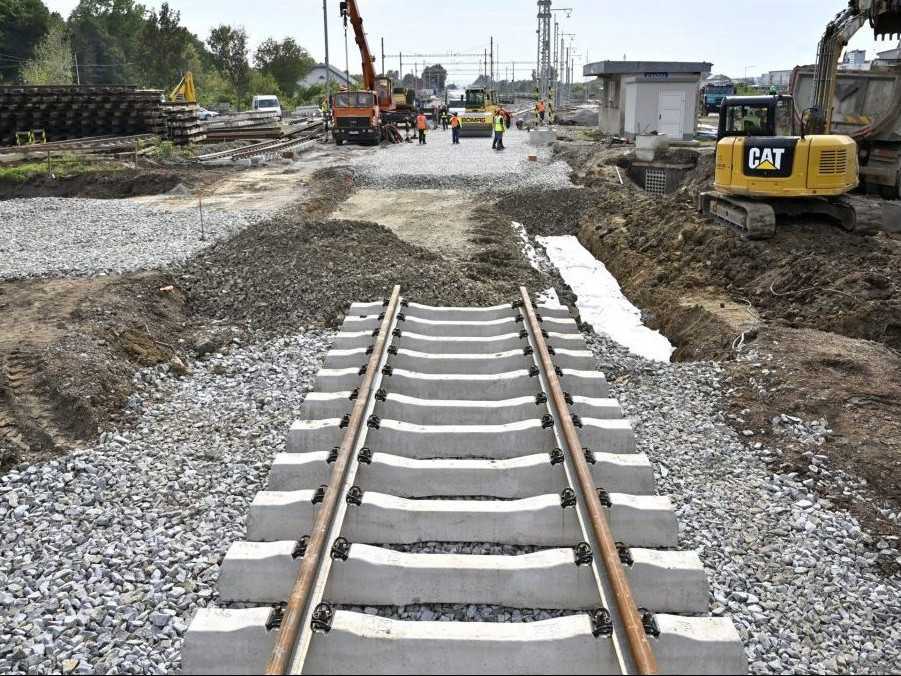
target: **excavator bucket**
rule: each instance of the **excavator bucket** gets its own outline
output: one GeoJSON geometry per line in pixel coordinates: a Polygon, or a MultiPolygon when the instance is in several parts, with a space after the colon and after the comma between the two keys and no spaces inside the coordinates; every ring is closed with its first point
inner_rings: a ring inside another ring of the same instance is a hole
{"type": "Polygon", "coordinates": [[[875,0],[871,16],[871,21],[875,34],[877,38],[901,36],[901,0],[875,0]]]}

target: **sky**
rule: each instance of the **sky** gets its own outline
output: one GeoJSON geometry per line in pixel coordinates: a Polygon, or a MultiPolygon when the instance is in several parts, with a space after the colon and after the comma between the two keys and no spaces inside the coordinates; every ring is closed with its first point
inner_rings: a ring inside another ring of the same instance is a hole
{"type": "MultiPolygon", "coordinates": [[[[582,63],[612,59],[703,61],[713,62],[713,71],[738,78],[815,62],[818,41],[827,23],[847,5],[847,0],[755,0],[751,3],[703,0],[554,0],[553,8],[571,8],[573,12],[555,12],[563,33],[573,34],[572,47],[579,76],[582,63]]],[[[433,55],[450,53],[478,54],[488,47],[493,34],[500,62],[515,62],[517,79],[529,78],[537,57],[537,3],[533,0],[507,0],[501,3],[479,0],[358,0],[371,48],[380,60],[381,38],[386,42],[386,70],[398,70],[398,53],[428,55],[422,57],[404,56],[404,72],[411,72],[414,64],[442,62],[450,71],[449,81],[466,85],[480,73],[479,57],[440,58],[433,55]]],[[[181,12],[182,23],[204,40],[213,26],[224,23],[246,27],[252,48],[268,37],[293,37],[319,61],[324,59],[323,0],[217,0],[170,0],[170,5],[181,12]]],[[[340,69],[345,69],[344,31],[336,0],[328,0],[330,61],[340,69]]],[[[852,42],[851,48],[867,49],[869,59],[877,52],[896,47],[895,43],[875,41],[866,26],[852,42]]],[[[78,0],[44,0],[51,9],[67,17],[78,0]]],[[[359,53],[349,31],[350,72],[361,72],[359,53]]],[[[515,64],[502,63],[495,74],[504,76],[515,64]]],[[[158,0],[145,0],[146,6],[159,7],[158,0]]]]}

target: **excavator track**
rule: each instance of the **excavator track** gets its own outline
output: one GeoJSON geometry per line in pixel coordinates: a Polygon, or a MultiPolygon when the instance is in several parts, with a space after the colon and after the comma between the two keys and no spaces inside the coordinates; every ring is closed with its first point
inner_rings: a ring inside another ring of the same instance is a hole
{"type": "Polygon", "coordinates": [[[720,220],[736,230],[743,238],[751,240],[764,240],[774,238],[776,230],[776,213],[772,206],[764,202],[742,199],[713,191],[701,193],[699,197],[699,208],[702,213],[720,220]]]}

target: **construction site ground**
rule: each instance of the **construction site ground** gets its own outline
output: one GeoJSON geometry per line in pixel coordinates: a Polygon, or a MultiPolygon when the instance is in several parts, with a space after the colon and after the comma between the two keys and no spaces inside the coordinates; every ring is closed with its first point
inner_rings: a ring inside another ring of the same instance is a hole
{"type": "Polygon", "coordinates": [[[854,512],[864,523],[882,533],[899,535],[898,523],[884,517],[901,509],[901,235],[883,232],[871,237],[846,232],[827,220],[805,217],[781,222],[774,240],[749,242],[723,224],[700,216],[696,208],[698,191],[712,187],[713,156],[709,148],[700,150],[700,160],[679,191],[663,198],[646,194],[620,168],[632,150],[586,143],[570,133],[556,149],[574,168],[574,179],[582,189],[501,201],[499,209],[512,219],[541,213],[531,223],[553,223],[549,233],[543,225],[532,225],[533,234],[574,234],[613,273],[630,299],[644,311],[647,323],[665,333],[676,347],[675,360],[721,360],[730,373],[730,423],[742,434],[762,446],[778,445],[783,454],[773,460],[774,469],[794,471],[817,486],[825,498],[854,512]],[[816,466],[821,453],[837,468],[860,479],[867,501],[836,493],[816,466]],[[821,437],[791,430],[795,420],[824,422],[821,437]]]}
{"type": "MultiPolygon", "coordinates": [[[[47,264],[54,238],[0,242],[7,267],[30,271],[0,277],[0,509],[20,529],[8,571],[13,583],[35,587],[50,573],[19,564],[21,557],[46,556],[50,528],[34,528],[62,493],[96,516],[77,525],[89,530],[69,567],[118,545],[122,526],[163,533],[139,565],[137,581],[116,582],[115,639],[79,655],[96,672],[132,667],[148,672],[178,670],[184,626],[196,608],[216,602],[215,581],[223,544],[239,536],[248,502],[259,488],[319,366],[331,332],[340,325],[348,302],[385,296],[398,283],[410,299],[433,305],[495,305],[516,298],[520,284],[538,292],[552,287],[566,304],[578,300],[554,267],[529,259],[513,222],[524,224],[538,257],[544,256],[538,235],[573,235],[609,268],[650,327],[661,330],[676,348],[673,364],[649,361],[591,330],[585,334],[653,463],[658,481],[677,506],[684,545],[700,553],[712,583],[714,612],[735,617],[754,673],[883,671],[895,662],[897,641],[859,635],[861,621],[889,627],[887,599],[898,582],[901,445],[901,295],[901,240],[898,235],[854,236],[827,224],[803,220],[783,225],[773,241],[753,243],[695,213],[694,194],[710,181],[710,152],[674,196],[649,196],[628,179],[628,146],[609,145],[590,128],[567,127],[553,148],[531,148],[524,132],[510,131],[504,153],[492,152],[489,139],[468,139],[452,147],[449,132],[431,131],[426,149],[413,144],[375,148],[323,145],[297,157],[248,166],[201,168],[181,161],[61,180],[44,178],[1,188],[0,211],[28,221],[31,206],[61,212],[59,237],[74,229],[72,273],[47,264]],[[145,211],[155,219],[124,224],[145,242],[118,273],[98,268],[97,254],[112,251],[98,231],[118,243],[120,225],[103,219],[145,211]],[[171,254],[148,238],[166,220],[191,224],[183,248],[171,254]],[[164,631],[118,618],[126,609],[144,617],[164,606],[176,615],[164,631]],[[163,593],[145,587],[157,564],[186,578],[163,593]],[[823,605],[822,575],[846,585],[823,605]],[[200,200],[209,224],[225,224],[201,240],[200,200]],[[98,219],[91,233],[78,236],[81,217],[98,219]],[[840,612],[846,615],[826,638],[821,628],[840,612]],[[57,197],[75,197],[69,222],[57,197]]],[[[0,664],[25,664],[32,640],[17,636],[0,664]]],[[[34,617],[56,615],[35,603],[34,617]]]]}

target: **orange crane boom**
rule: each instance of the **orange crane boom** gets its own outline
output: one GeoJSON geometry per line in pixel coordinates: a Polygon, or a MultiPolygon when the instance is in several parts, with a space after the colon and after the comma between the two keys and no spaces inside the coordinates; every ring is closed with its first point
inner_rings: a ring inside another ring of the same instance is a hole
{"type": "Polygon", "coordinates": [[[355,0],[341,0],[341,11],[346,27],[348,19],[353,27],[356,42],[359,48],[362,59],[363,89],[370,91],[376,91],[376,74],[373,65],[375,58],[371,53],[363,27],[363,20],[355,0]]]}

